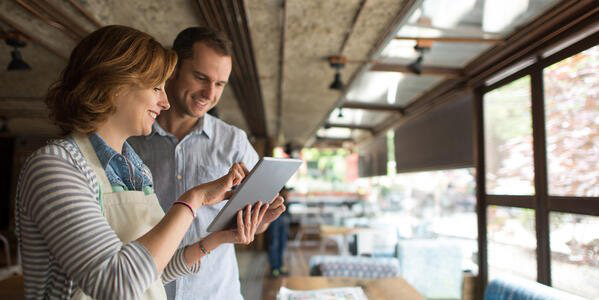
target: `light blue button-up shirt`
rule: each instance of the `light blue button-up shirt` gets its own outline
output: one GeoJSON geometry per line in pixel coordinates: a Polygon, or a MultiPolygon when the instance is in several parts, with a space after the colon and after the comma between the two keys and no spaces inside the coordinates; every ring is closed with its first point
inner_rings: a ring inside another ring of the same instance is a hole
{"type": "MultiPolygon", "coordinates": [[[[155,123],[151,134],[145,137],[133,137],[128,141],[152,172],[154,181],[154,189],[163,208],[166,212],[183,193],[197,185],[218,179],[226,174],[234,162],[243,162],[249,170],[256,164],[259,158],[244,132],[240,129],[230,125],[210,115],[206,114],[197,124],[192,131],[180,141],[173,135],[167,132],[155,123]]],[[[223,244],[206,256],[202,258],[200,272],[179,279],[166,286],[168,299],[241,299],[238,267],[233,244],[223,244]]],[[[197,216],[182,241],[182,246],[197,242],[208,234],[206,229],[226,202],[222,202],[212,206],[204,206],[197,211],[197,216]]]]}
{"type": "Polygon", "coordinates": [[[142,161],[129,144],[126,141],[123,146],[123,154],[118,153],[107,144],[97,133],[93,133],[89,137],[90,142],[95,152],[102,167],[105,171],[107,177],[115,192],[132,190],[143,191],[147,194],[152,193],[152,176],[149,169],[144,165],[142,161]]]}

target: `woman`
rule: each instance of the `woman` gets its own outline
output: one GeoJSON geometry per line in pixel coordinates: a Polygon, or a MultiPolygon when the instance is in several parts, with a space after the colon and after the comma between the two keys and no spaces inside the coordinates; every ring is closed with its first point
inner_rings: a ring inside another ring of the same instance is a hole
{"type": "Polygon", "coordinates": [[[155,118],[161,111],[170,108],[163,85],[173,71],[176,61],[175,53],[163,47],[149,35],[125,26],[106,26],[90,34],[76,46],[59,81],[50,88],[46,100],[52,120],[67,134],[66,138],[54,141],[33,154],[23,166],[17,189],[16,213],[17,233],[23,260],[26,298],[97,299],[166,299],[163,284],[176,278],[199,270],[201,258],[222,243],[250,243],[269,205],[256,204],[253,208],[246,207],[243,217],[241,210],[237,216],[238,229],[214,233],[195,244],[177,249],[199,206],[213,204],[223,200],[231,187],[240,183],[248,171],[240,164],[233,165],[228,174],[217,180],[189,190],[164,214],[152,190],[152,175],[125,140],[131,136],[149,134],[155,118]]]}

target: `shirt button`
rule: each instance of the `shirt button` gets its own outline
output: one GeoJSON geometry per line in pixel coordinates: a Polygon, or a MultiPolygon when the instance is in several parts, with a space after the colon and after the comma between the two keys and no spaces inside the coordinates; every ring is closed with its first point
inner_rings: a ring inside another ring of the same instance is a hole
{"type": "Polygon", "coordinates": [[[180,180],[182,179],[182,176],[181,175],[177,175],[177,179],[180,180]]]}

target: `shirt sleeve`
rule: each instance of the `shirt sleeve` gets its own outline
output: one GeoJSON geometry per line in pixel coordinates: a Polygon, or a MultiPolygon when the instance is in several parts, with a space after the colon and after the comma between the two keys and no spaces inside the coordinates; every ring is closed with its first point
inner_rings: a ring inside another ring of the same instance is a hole
{"type": "Polygon", "coordinates": [[[135,241],[123,245],[102,214],[96,198],[83,174],[71,163],[60,157],[48,154],[39,154],[30,158],[23,169],[19,186],[18,200],[27,218],[34,222],[43,236],[50,253],[63,269],[71,280],[88,295],[95,299],[134,299],[140,297],[147,288],[156,280],[158,275],[155,263],[148,250],[141,244],[135,241]]]}
{"type": "Polygon", "coordinates": [[[255,166],[259,159],[259,156],[247,137],[244,131],[239,130],[240,132],[239,136],[238,141],[239,156],[237,161],[242,161],[249,170],[250,170],[255,166]]]}
{"type": "Polygon", "coordinates": [[[180,277],[187,275],[193,274],[199,272],[201,263],[199,261],[195,264],[189,267],[185,261],[184,257],[184,253],[185,247],[178,249],[167,265],[161,277],[163,284],[166,284],[180,277]]]}

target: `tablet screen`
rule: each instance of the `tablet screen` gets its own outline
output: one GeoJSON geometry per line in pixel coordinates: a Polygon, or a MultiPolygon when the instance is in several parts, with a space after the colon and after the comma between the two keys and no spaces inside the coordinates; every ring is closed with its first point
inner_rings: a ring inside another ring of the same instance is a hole
{"type": "Polygon", "coordinates": [[[219,231],[236,227],[236,213],[248,204],[253,204],[260,200],[265,203],[270,202],[302,164],[302,160],[294,159],[264,157],[259,161],[240,185],[234,192],[230,199],[221,210],[209,226],[207,230],[209,232],[219,231]]]}

